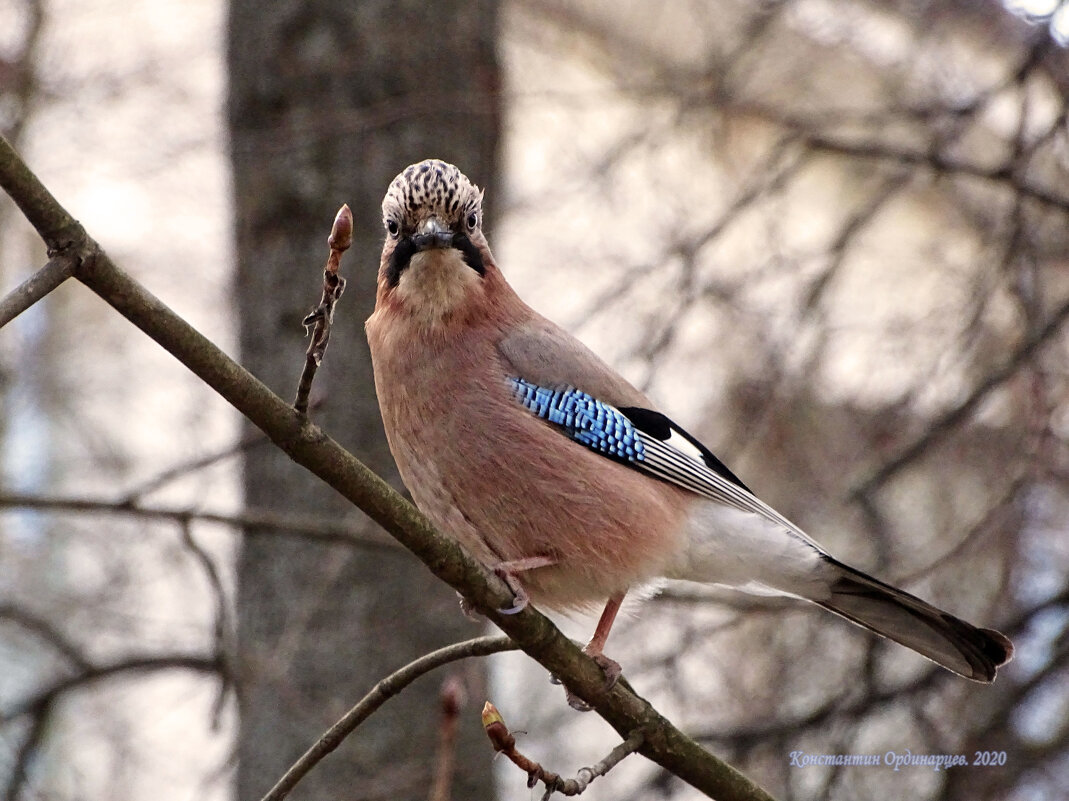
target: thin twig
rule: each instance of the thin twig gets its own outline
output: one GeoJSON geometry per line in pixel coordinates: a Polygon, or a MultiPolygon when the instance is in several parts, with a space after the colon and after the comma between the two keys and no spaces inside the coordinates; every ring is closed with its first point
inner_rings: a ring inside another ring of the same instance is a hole
{"type": "Polygon", "coordinates": [[[358,522],[348,523],[319,516],[252,509],[229,513],[194,510],[186,507],[146,506],[118,501],[21,493],[0,493],[0,508],[40,509],[59,513],[98,514],[127,516],[149,520],[163,520],[181,524],[186,521],[212,523],[242,530],[246,536],[274,535],[279,536],[293,536],[346,545],[395,551],[399,548],[395,541],[377,532],[369,532],[358,522]]]}
{"type": "MultiPolygon", "coordinates": [[[[229,605],[221,576],[210,554],[193,538],[192,521],[188,518],[180,522],[180,538],[183,545],[202,568],[211,589],[215,604],[213,635],[216,653],[220,655],[220,659],[226,661],[231,653],[231,627],[228,620],[229,605]]],[[[230,687],[232,675],[230,669],[224,669],[211,717],[213,730],[218,729],[225,707],[226,698],[230,687]]]]}
{"type": "Polygon", "coordinates": [[[271,790],[263,797],[262,801],[281,801],[314,766],[335,749],[365,720],[387,701],[399,693],[413,681],[431,670],[462,658],[481,656],[517,649],[517,645],[506,636],[486,636],[447,646],[427,654],[412,662],[382,680],[326,732],[319,739],[279,780],[271,790]]]}
{"type": "Polygon", "coordinates": [[[64,282],[74,274],[76,263],[63,255],[52,259],[43,267],[9,293],[0,303],[0,329],[28,308],[36,303],[64,282]]]}
{"type": "Polygon", "coordinates": [[[226,596],[221,577],[212,558],[194,538],[191,528],[191,522],[188,518],[180,522],[180,539],[183,546],[202,567],[216,602],[216,612],[213,627],[214,638],[217,650],[223,651],[226,634],[228,629],[226,596]]]}
{"type": "Polygon", "coordinates": [[[908,573],[893,575],[890,580],[897,586],[907,586],[936,573],[945,565],[953,562],[982,536],[992,531],[1001,520],[1012,511],[1014,503],[1031,484],[1034,479],[1031,475],[1018,475],[1007,487],[999,499],[988,508],[981,517],[972,524],[952,546],[939,555],[927,560],[922,565],[908,573]]]}
{"type": "Polygon", "coordinates": [[[461,711],[467,700],[467,694],[462,680],[459,675],[454,674],[446,677],[442,684],[439,695],[441,716],[438,751],[436,760],[435,779],[428,797],[430,801],[450,801],[455,761],[457,734],[461,711]]]}
{"type": "Polygon", "coordinates": [[[22,789],[28,781],[30,768],[40,749],[46,735],[52,726],[55,702],[48,702],[35,712],[28,731],[19,745],[16,757],[10,771],[3,799],[7,801],[18,801],[22,789]]]}
{"type": "Polygon", "coordinates": [[[41,690],[12,705],[0,710],[0,724],[5,724],[26,714],[39,714],[45,706],[52,703],[59,697],[74,690],[120,675],[152,672],[166,670],[185,670],[202,673],[219,674],[223,667],[217,656],[179,653],[128,657],[109,664],[89,667],[72,676],[59,679],[41,690]]]}
{"type": "Polygon", "coordinates": [[[76,645],[71,641],[49,621],[15,604],[9,603],[0,604],[0,620],[6,620],[31,633],[50,646],[73,666],[84,671],[90,667],[89,661],[76,645]]]}
{"type": "Polygon", "coordinates": [[[35,757],[49,731],[57,705],[70,693],[117,676],[178,669],[210,674],[221,675],[225,686],[228,677],[220,657],[180,654],[148,656],[134,656],[105,665],[82,664],[77,674],[54,681],[37,692],[6,708],[0,709],[0,725],[5,725],[14,720],[24,717],[30,717],[29,729],[18,749],[3,796],[3,801],[15,801],[26,782],[35,757]]]}
{"type": "Polygon", "coordinates": [[[269,439],[260,431],[253,431],[241,438],[238,442],[230,444],[215,452],[194,457],[187,461],[171,466],[151,478],[144,480],[125,491],[121,503],[134,504],[142,497],[172,482],[198,471],[212,466],[225,459],[243,454],[255,448],[270,443],[269,439]]]}
{"type": "Polygon", "coordinates": [[[1016,174],[1011,165],[993,166],[963,160],[938,153],[901,147],[891,144],[863,142],[858,143],[806,131],[797,131],[799,138],[811,149],[857,159],[865,159],[926,168],[935,173],[963,176],[1009,186],[1021,195],[1058,211],[1069,211],[1069,197],[1052,188],[1047,188],[1016,174]]]}
{"type": "Polygon", "coordinates": [[[311,328],[311,339],[306,354],[305,365],[300,378],[294,408],[302,414],[307,413],[310,391],[315,374],[322,361],[328,344],[333,321],[335,305],[345,289],[345,279],[339,274],[341,255],[352,245],[353,217],[347,204],[343,204],[336,215],[328,241],[330,249],[325,270],[322,296],[319,304],[302,322],[306,329],[311,328]]]}
{"type": "Polygon", "coordinates": [[[1066,301],[1051,314],[1041,328],[1018,347],[1002,365],[988,374],[984,379],[963,401],[934,420],[921,436],[900,451],[850,491],[849,498],[857,500],[881,486],[902,469],[916,459],[967,419],[994,390],[1010,379],[1050,340],[1056,335],[1069,318],[1069,301],[1066,301]]]}
{"type": "Polygon", "coordinates": [[[542,801],[547,801],[555,791],[571,797],[583,793],[594,779],[605,775],[625,758],[639,750],[646,738],[642,729],[637,729],[631,733],[604,758],[592,766],[581,768],[574,779],[565,779],[558,774],[547,770],[540,764],[530,759],[517,750],[515,738],[506,726],[500,713],[492,703],[487,701],[482,712],[483,726],[494,748],[527,773],[529,788],[542,781],[546,788],[542,801]]]}

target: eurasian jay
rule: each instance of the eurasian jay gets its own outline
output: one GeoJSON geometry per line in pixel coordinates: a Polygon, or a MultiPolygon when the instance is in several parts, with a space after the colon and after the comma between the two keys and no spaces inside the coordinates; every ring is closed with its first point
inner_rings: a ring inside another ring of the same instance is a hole
{"type": "Polygon", "coordinates": [[[965,678],[991,683],[998,667],[1012,659],[1013,644],[999,632],[978,628],[838,561],[795,525],[756,497],[720,460],[574,337],[524,304],[499,271],[482,230],[482,193],[452,164],[430,159],[405,168],[390,184],[382,206],[386,236],[378,276],[376,308],[366,324],[380,408],[391,451],[416,504],[436,525],[504,579],[515,594],[514,612],[531,602],[561,611],[606,605],[587,648],[613,682],[621,669],[602,653],[615,616],[627,590],[667,577],[800,597],[905,646],[965,678]]]}

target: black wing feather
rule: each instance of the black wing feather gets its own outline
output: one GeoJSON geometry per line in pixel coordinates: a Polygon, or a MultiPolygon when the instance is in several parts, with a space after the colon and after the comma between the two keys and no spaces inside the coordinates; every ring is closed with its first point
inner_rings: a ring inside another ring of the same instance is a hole
{"type": "Polygon", "coordinates": [[[674,433],[680,435],[699,451],[706,466],[723,477],[748,492],[752,492],[743,482],[700,441],[681,428],[662,413],[639,407],[622,407],[618,410],[625,415],[638,430],[663,442],[667,442],[674,433]]]}

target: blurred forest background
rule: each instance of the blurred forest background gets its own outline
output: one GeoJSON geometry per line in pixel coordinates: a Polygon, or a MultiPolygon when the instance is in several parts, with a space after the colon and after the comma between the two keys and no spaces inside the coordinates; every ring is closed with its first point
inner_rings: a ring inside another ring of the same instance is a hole
{"type": "MultiPolygon", "coordinates": [[[[384,2],[151,0],[0,0],[0,127],[49,187],[122,266],[282,395],[291,398],[303,360],[302,317],[317,300],[329,223],[342,201],[354,208],[356,237],[342,269],[350,281],[313,401],[316,422],[396,484],[377,417],[362,326],[372,304],[384,187],[408,163],[431,155],[452,160],[487,191],[489,239],[508,278],[533,306],[580,336],[710,446],[757,492],[842,558],[1016,641],[1017,657],[990,687],[969,683],[812,607],[675,584],[622,620],[608,645],[638,693],[779,798],[1050,799],[1069,795],[1069,363],[1069,7],[1058,0],[766,0],[384,2]],[[918,754],[1006,753],[1004,766],[963,768],[791,767],[789,754],[907,752],[918,754]]],[[[5,328],[0,342],[0,791],[5,799],[256,799],[374,682],[430,648],[482,632],[461,615],[454,595],[239,420],[224,402],[82,288],[67,284],[5,328]]],[[[448,677],[466,687],[453,798],[532,798],[523,774],[493,756],[477,721],[483,698],[494,699],[529,755],[566,776],[604,756],[618,739],[598,717],[573,713],[540,667],[514,653],[433,673],[386,706],[298,786],[291,798],[426,799],[438,764],[440,685],[448,677]]],[[[587,791],[585,799],[690,799],[696,791],[634,756],[587,791]]],[[[0,282],[5,293],[46,260],[39,241],[6,198],[0,198],[0,282]]],[[[561,622],[584,638],[593,620],[561,622]]]]}

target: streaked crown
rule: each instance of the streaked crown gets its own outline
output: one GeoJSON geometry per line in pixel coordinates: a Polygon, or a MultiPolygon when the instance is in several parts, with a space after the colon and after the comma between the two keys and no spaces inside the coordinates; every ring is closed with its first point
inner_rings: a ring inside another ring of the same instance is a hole
{"type": "Polygon", "coordinates": [[[429,159],[406,167],[390,184],[382,206],[385,226],[392,236],[410,234],[419,228],[428,218],[435,218],[447,228],[459,231],[473,231],[481,225],[482,192],[454,165],[435,159],[429,159]]]}

